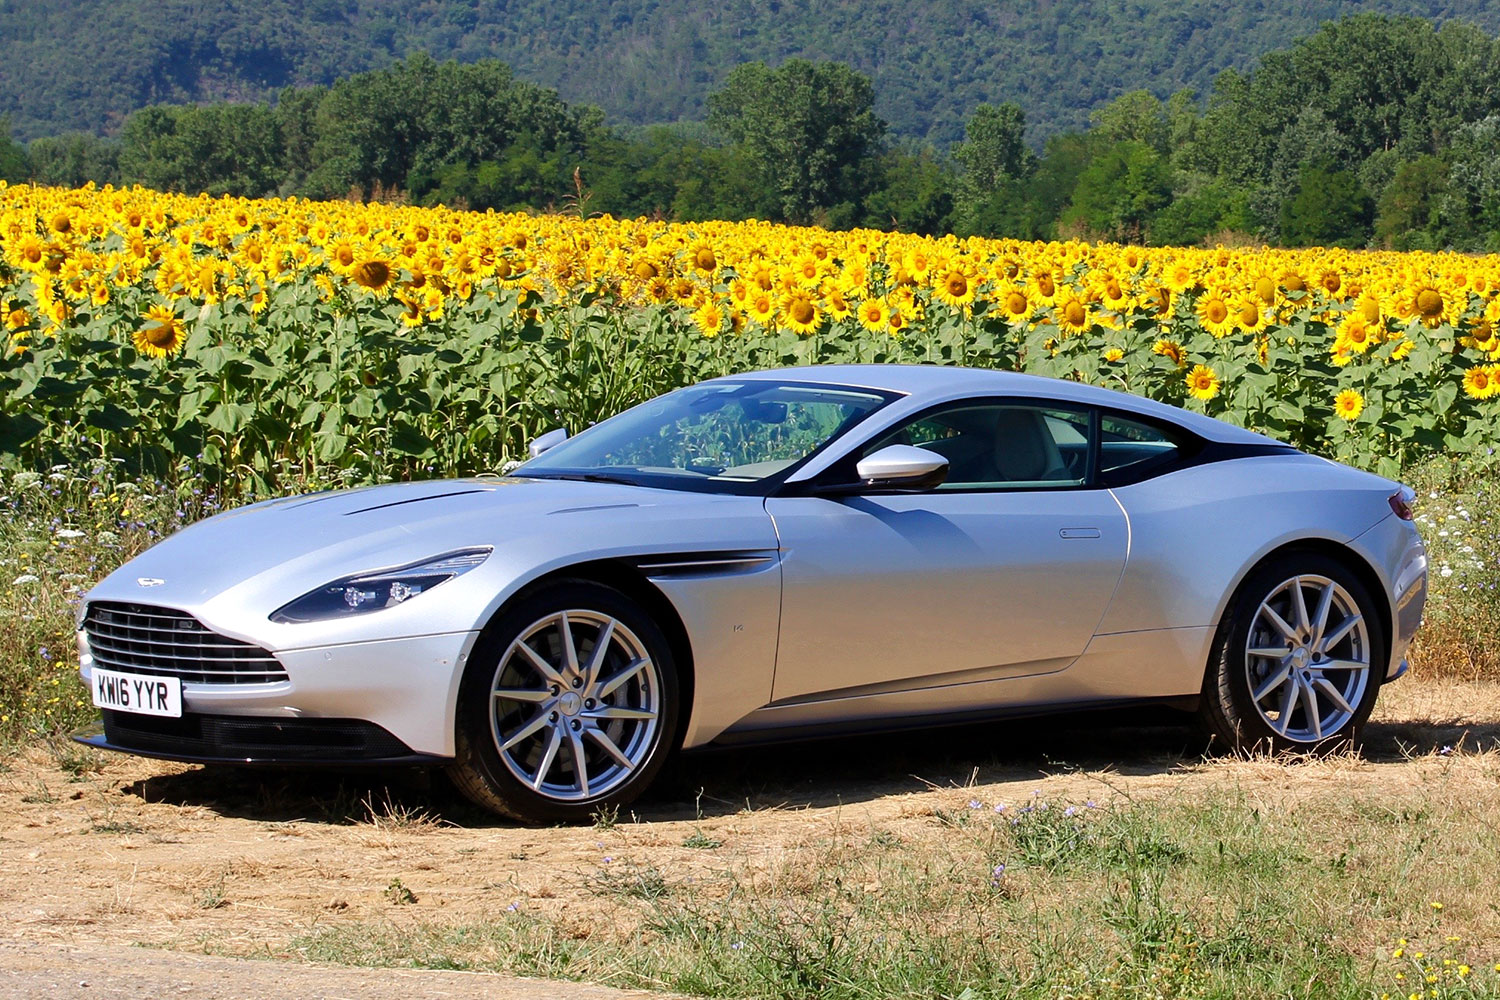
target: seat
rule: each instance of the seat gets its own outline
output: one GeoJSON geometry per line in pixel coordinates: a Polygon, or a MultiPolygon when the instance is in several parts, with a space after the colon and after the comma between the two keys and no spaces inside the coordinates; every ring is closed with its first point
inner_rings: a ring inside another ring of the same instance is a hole
{"type": "Polygon", "coordinates": [[[1041,412],[1031,408],[1006,407],[998,409],[994,431],[994,462],[1000,482],[1027,482],[1050,481],[1068,478],[1066,465],[1041,412]]]}

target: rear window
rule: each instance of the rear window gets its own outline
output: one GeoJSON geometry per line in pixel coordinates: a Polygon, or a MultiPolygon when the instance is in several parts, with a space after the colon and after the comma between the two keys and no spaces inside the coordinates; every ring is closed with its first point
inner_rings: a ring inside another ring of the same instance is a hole
{"type": "Polygon", "coordinates": [[[1146,478],[1154,471],[1175,461],[1181,453],[1182,443],[1159,426],[1114,414],[1101,414],[1098,465],[1099,479],[1103,485],[1116,485],[1146,478]]]}

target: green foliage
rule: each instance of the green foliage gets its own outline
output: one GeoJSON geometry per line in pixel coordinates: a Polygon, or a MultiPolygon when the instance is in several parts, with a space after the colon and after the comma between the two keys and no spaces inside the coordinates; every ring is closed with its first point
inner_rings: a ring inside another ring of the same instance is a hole
{"type": "MultiPolygon", "coordinates": [[[[376,198],[499,209],[541,209],[699,220],[755,218],[920,232],[1040,238],[1077,234],[1172,243],[1200,242],[1230,231],[1275,243],[1473,249],[1500,247],[1500,73],[1500,45],[1474,23],[1367,14],[1335,20],[1251,66],[1243,59],[1213,79],[1206,105],[1189,86],[1161,101],[1157,88],[1107,89],[1086,133],[1058,131],[1060,123],[1082,120],[1086,106],[1052,107],[1068,87],[1031,87],[1015,102],[992,103],[979,76],[917,106],[934,75],[959,72],[963,38],[988,53],[1010,45],[1009,36],[956,27],[931,64],[892,66],[861,48],[844,63],[799,58],[837,51],[843,22],[857,8],[866,33],[887,22],[882,2],[786,0],[776,30],[799,23],[823,48],[776,48],[755,61],[757,36],[737,35],[731,60],[719,64],[718,26],[673,20],[674,0],[643,13],[617,10],[612,26],[649,23],[661,53],[591,58],[589,71],[557,80],[536,44],[510,65],[482,57],[521,25],[544,25],[554,12],[516,8],[502,27],[485,11],[434,2],[401,19],[380,0],[336,5],[277,0],[247,12],[223,14],[239,32],[192,38],[147,88],[154,104],[113,114],[123,125],[115,143],[79,133],[0,146],[0,175],[65,184],[138,182],[172,191],[376,198]],[[568,96],[595,96],[613,111],[632,100],[657,101],[619,82],[648,65],[657,91],[692,87],[687,114],[708,111],[708,121],[639,128],[608,124],[602,111],[525,78],[557,82],[568,96]],[[188,107],[159,101],[199,97],[254,66],[262,75],[231,95],[275,97],[275,104],[211,103],[188,107]],[[421,52],[399,61],[387,50],[419,40],[447,53],[474,31],[484,37],[445,63],[421,52]],[[339,77],[308,68],[338,65],[367,32],[369,70],[339,77]],[[595,95],[587,81],[596,64],[609,66],[612,87],[595,95]],[[669,50],[683,61],[669,72],[661,60],[669,50]]],[[[1115,47],[1086,41],[1125,12],[1093,10],[1050,43],[1076,54],[1088,78],[1132,45],[1154,46],[1135,34],[1141,25],[1212,22],[1215,31],[1242,43],[1234,25],[1260,15],[1187,6],[1185,12],[1131,11],[1115,47]]],[[[55,11],[0,6],[0,22],[26,30],[0,37],[0,55],[38,45],[41,27],[67,34],[55,11]]],[[[954,18],[960,0],[929,4],[909,43],[928,44],[928,32],[954,18]]],[[[133,19],[114,9],[100,15],[99,31],[125,30],[133,19]]],[[[1026,28],[1074,10],[1065,3],[1027,13],[1026,28]]],[[[1005,62],[1009,73],[1051,79],[1019,55],[1005,62]]],[[[757,9],[732,5],[724,18],[761,24],[757,9]]],[[[569,24],[606,49],[605,26],[569,24]]],[[[16,119],[26,133],[32,91],[26,90],[16,119]]],[[[85,10],[93,0],[62,0],[56,9],[85,10]]],[[[13,71],[0,58],[0,95],[13,71]]],[[[163,1],[191,24],[180,0],[163,1]]]]}
{"type": "Polygon", "coordinates": [[[120,178],[118,161],[119,155],[119,144],[89,133],[71,132],[60,136],[35,139],[27,147],[32,176],[36,183],[78,188],[90,180],[100,184],[118,182],[120,178]]]}
{"type": "Polygon", "coordinates": [[[967,233],[983,232],[987,226],[1004,225],[993,216],[998,207],[990,203],[1000,189],[1030,177],[1036,167],[1036,157],[1025,144],[1025,114],[1017,104],[1007,104],[997,107],[982,103],[974,111],[965,126],[965,140],[954,149],[953,158],[960,170],[954,195],[956,217],[960,229],[967,233]]]}
{"type": "Polygon", "coordinates": [[[27,179],[30,171],[30,166],[26,150],[12,138],[10,115],[0,113],[0,180],[17,183],[27,179]]]}
{"type": "Polygon", "coordinates": [[[1142,141],[1130,139],[1112,143],[1091,160],[1079,176],[1071,197],[1071,205],[1063,216],[1063,222],[1080,223],[1090,231],[1118,241],[1140,241],[1152,216],[1170,202],[1172,178],[1169,161],[1142,141]]]}
{"type": "Polygon", "coordinates": [[[119,171],[126,183],[139,183],[159,190],[229,194],[255,197],[275,193],[281,181],[281,141],[275,113],[266,105],[222,103],[200,107],[152,106],[133,113],[125,123],[119,146],[119,171]]]}
{"type": "Polygon", "coordinates": [[[803,224],[824,213],[859,204],[870,187],[864,161],[879,145],[887,125],[873,112],[873,87],[869,79],[840,63],[818,63],[791,59],[774,70],[759,62],[738,66],[708,101],[708,123],[741,146],[763,181],[777,194],[780,217],[803,224]]]}
{"type": "Polygon", "coordinates": [[[1438,235],[1441,225],[1440,210],[1449,193],[1449,165],[1441,157],[1425,154],[1417,159],[1400,164],[1380,197],[1374,230],[1377,240],[1396,249],[1432,249],[1440,245],[1438,235]]]}
{"type": "MultiPolygon", "coordinates": [[[[344,76],[385,67],[414,50],[463,61],[495,57],[512,65],[520,77],[559,89],[566,101],[599,105],[614,119],[639,125],[701,118],[706,97],[740,62],[807,58],[843,61],[875,81],[877,111],[899,135],[949,143],[959,140],[968,111],[981,103],[1019,102],[1042,136],[1087,125],[1090,110],[1122,93],[1143,88],[1163,98],[1185,86],[1207,93],[1218,71],[1249,67],[1258,56],[1336,16],[1360,10],[1471,20],[1490,32],[1500,29],[1500,11],[1480,0],[1274,0],[1259,4],[1227,5],[1210,1],[1103,5],[1075,0],[1002,9],[965,0],[934,0],[917,10],[896,0],[730,0],[710,12],[687,0],[591,4],[526,0],[490,5],[467,0],[264,0],[251,4],[206,4],[193,0],[124,4],[95,0],[13,1],[0,6],[0,107],[14,108],[21,135],[27,139],[71,129],[114,131],[129,112],[148,104],[270,99],[286,85],[332,84],[344,76]]],[[[1360,57],[1338,47],[1337,62],[1360,57]]]]}
{"type": "Polygon", "coordinates": [[[1296,193],[1282,208],[1281,234],[1289,245],[1362,245],[1368,236],[1374,208],[1372,200],[1352,172],[1334,168],[1327,160],[1305,164],[1299,172],[1296,193]]]}
{"type": "Polygon", "coordinates": [[[1175,195],[1170,203],[1153,217],[1148,225],[1147,238],[1151,244],[1161,246],[1185,246],[1203,243],[1216,234],[1227,232],[1249,233],[1255,229],[1255,222],[1249,207],[1247,192],[1222,179],[1189,175],[1186,189],[1175,195]]]}
{"type": "Polygon", "coordinates": [[[1500,247],[1500,115],[1493,114],[1457,130],[1449,155],[1451,159],[1448,194],[1444,201],[1445,213],[1457,243],[1472,248],[1500,247]]]}

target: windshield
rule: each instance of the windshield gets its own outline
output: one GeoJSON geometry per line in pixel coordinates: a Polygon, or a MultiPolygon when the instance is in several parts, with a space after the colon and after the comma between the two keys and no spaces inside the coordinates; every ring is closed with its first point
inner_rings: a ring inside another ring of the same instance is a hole
{"type": "Polygon", "coordinates": [[[726,379],[677,390],[618,415],[553,448],[518,468],[512,475],[540,478],[586,478],[682,489],[730,492],[754,492],[757,486],[778,477],[894,397],[873,390],[756,380],[730,381],[726,379]]]}

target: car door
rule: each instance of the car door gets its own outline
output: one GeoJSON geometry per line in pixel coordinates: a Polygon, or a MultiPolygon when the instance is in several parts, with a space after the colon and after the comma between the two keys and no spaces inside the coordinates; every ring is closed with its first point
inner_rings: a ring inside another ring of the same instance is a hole
{"type": "Polygon", "coordinates": [[[887,693],[1064,670],[1087,646],[1121,576],[1127,549],[1127,520],[1108,490],[1091,487],[1095,422],[1089,412],[1052,403],[974,399],[939,407],[879,436],[820,476],[854,480],[853,464],[866,454],[892,443],[914,444],[949,458],[948,480],[928,493],[773,496],[766,501],[782,546],[783,598],[773,699],[778,702],[887,693]]]}

